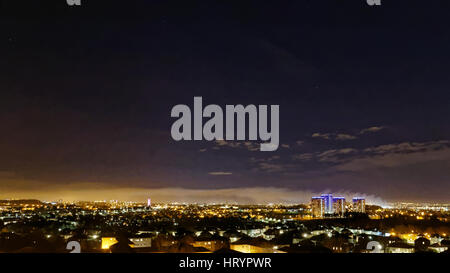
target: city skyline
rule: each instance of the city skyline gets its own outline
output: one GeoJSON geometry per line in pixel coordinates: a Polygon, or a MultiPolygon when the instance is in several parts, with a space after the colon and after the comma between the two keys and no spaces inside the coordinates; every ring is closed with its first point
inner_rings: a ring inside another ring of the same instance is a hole
{"type": "Polygon", "coordinates": [[[401,204],[388,208],[365,204],[364,199],[356,197],[350,202],[344,202],[344,197],[335,197],[331,194],[323,194],[319,197],[312,197],[310,205],[237,205],[217,204],[213,205],[195,204],[156,204],[108,201],[66,203],[68,202],[44,203],[34,200],[0,201],[0,252],[25,253],[177,253],[373,253],[376,249],[376,253],[448,253],[450,246],[448,216],[450,204],[445,205],[401,204]],[[325,200],[333,200],[333,209],[324,214],[325,200]],[[316,214],[318,208],[322,211],[316,214]],[[375,249],[371,245],[376,244],[375,249]]]}
{"type": "MultiPolygon", "coordinates": [[[[315,198],[325,200],[325,196],[332,196],[331,207],[327,209],[327,205],[323,202],[323,214],[328,213],[334,213],[336,202],[343,201],[339,206],[351,205],[359,200],[363,200],[364,204],[379,206],[385,208],[391,208],[399,205],[406,206],[409,204],[422,205],[426,207],[430,205],[441,205],[446,206],[450,204],[446,202],[432,201],[422,201],[406,200],[388,201],[375,197],[347,192],[342,194],[334,192],[335,193],[303,193],[302,197],[282,200],[273,198],[265,199],[265,196],[260,196],[258,201],[251,201],[245,196],[237,199],[229,198],[232,194],[215,200],[215,196],[201,190],[202,194],[198,195],[193,194],[186,199],[186,193],[182,191],[178,194],[173,194],[173,197],[166,199],[162,199],[155,195],[151,197],[144,191],[139,191],[139,198],[123,198],[124,195],[121,188],[120,193],[110,196],[112,198],[89,198],[89,194],[81,198],[63,198],[60,196],[53,198],[44,198],[37,196],[6,197],[0,196],[0,201],[4,202],[13,201],[38,201],[45,204],[58,203],[65,203],[72,204],[80,202],[101,202],[112,203],[117,202],[135,204],[143,204],[149,207],[153,204],[174,204],[197,205],[203,204],[206,205],[264,205],[268,206],[279,205],[285,206],[306,205],[312,205],[315,198]],[[211,196],[205,200],[200,197],[206,195],[211,196]],[[183,194],[185,198],[180,198],[183,194]]],[[[157,189],[168,195],[168,189],[157,189]]],[[[260,195],[261,191],[253,193],[260,195]]],[[[247,191],[256,189],[244,189],[247,191]]],[[[242,192],[241,188],[236,190],[242,192]]],[[[295,193],[290,193],[295,197],[295,193]]]]}

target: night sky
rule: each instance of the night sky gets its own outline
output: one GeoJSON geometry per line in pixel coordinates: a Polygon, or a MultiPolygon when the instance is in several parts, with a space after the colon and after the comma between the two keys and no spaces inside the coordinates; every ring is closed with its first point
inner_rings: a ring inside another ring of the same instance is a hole
{"type": "Polygon", "coordinates": [[[158,201],[215,202],[306,202],[313,193],[332,192],[349,196],[362,195],[376,201],[450,201],[450,33],[448,15],[450,4],[446,1],[424,1],[382,0],[381,7],[369,7],[364,0],[220,1],[114,1],[82,0],[82,7],[69,7],[64,0],[32,1],[0,0],[0,198],[96,199],[127,199],[144,200],[147,195],[158,201]],[[204,105],[249,104],[280,105],[280,148],[275,152],[259,152],[257,142],[241,142],[173,141],[170,135],[170,128],[175,119],[170,117],[171,108],[179,103],[193,107],[193,96],[202,96],[204,105]]]}

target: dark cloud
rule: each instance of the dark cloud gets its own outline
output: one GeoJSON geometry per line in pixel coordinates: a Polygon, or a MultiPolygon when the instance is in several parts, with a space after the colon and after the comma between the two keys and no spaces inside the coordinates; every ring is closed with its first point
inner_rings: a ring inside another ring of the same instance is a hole
{"type": "Polygon", "coordinates": [[[232,172],[216,171],[214,172],[210,172],[207,174],[212,175],[230,175],[234,174],[232,172]]]}
{"type": "Polygon", "coordinates": [[[357,139],[357,137],[349,134],[345,134],[341,133],[336,135],[336,140],[350,140],[357,139]]]}
{"type": "Polygon", "coordinates": [[[363,151],[375,154],[367,155],[353,159],[341,165],[335,166],[339,170],[358,171],[362,171],[373,168],[392,168],[404,166],[415,166],[432,162],[442,161],[450,164],[450,146],[448,141],[437,141],[439,142],[416,143],[407,143],[384,145],[373,148],[368,148],[363,151]]]}
{"type": "Polygon", "coordinates": [[[384,129],[386,127],[380,126],[375,126],[367,128],[361,130],[360,133],[361,134],[376,132],[377,132],[384,129]]]}

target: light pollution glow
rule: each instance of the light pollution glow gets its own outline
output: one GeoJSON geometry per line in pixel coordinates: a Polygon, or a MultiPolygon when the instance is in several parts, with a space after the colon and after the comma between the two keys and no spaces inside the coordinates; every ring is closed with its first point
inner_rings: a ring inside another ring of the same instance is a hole
{"type": "MultiPolygon", "coordinates": [[[[287,188],[265,187],[230,188],[218,189],[197,189],[175,188],[158,188],[116,187],[106,186],[102,184],[75,184],[64,187],[54,187],[43,190],[39,189],[18,190],[9,192],[0,192],[0,199],[35,199],[49,201],[63,200],[68,201],[120,200],[118,201],[125,201],[146,202],[149,197],[156,203],[210,203],[249,204],[290,204],[309,203],[312,196],[331,191],[316,192],[305,190],[292,190],[287,188]]],[[[387,204],[381,198],[360,193],[345,191],[334,191],[333,194],[337,196],[344,196],[348,200],[355,196],[361,196],[366,198],[368,204],[374,204],[383,206],[387,204]]]]}

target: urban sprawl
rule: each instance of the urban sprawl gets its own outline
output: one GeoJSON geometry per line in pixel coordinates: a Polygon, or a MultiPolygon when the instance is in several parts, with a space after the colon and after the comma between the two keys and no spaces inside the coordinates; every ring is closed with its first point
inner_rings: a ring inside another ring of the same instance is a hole
{"type": "Polygon", "coordinates": [[[423,252],[448,253],[450,244],[449,204],[395,203],[387,207],[366,204],[366,200],[361,197],[355,197],[348,203],[344,197],[336,197],[331,194],[325,194],[312,198],[310,204],[286,205],[185,204],[152,204],[150,197],[146,203],[110,201],[80,202],[44,202],[36,200],[0,200],[0,253],[20,253],[35,252],[50,253],[69,253],[68,243],[75,242],[80,246],[80,251],[90,253],[130,252],[139,253],[324,253],[368,253],[372,252],[393,253],[406,253],[423,252]],[[376,242],[375,248],[371,247],[370,242],[376,242]]]}

